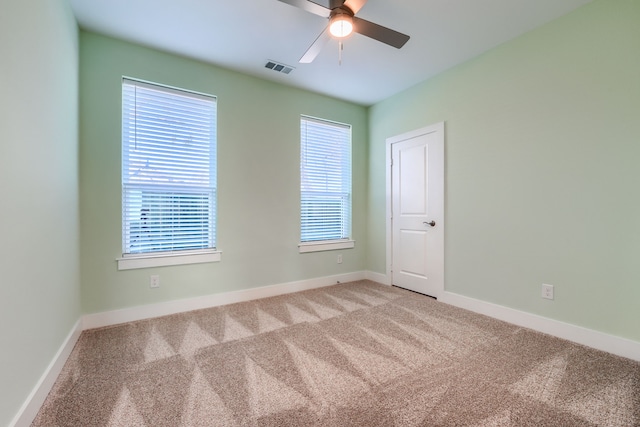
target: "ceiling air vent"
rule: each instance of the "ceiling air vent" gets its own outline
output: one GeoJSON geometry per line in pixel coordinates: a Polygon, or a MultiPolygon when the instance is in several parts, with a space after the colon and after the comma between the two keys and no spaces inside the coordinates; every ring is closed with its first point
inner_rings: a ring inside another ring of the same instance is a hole
{"type": "Polygon", "coordinates": [[[294,69],[295,68],[284,64],[269,60],[265,65],[265,67],[274,71],[282,73],[287,74],[291,73],[294,69]]]}

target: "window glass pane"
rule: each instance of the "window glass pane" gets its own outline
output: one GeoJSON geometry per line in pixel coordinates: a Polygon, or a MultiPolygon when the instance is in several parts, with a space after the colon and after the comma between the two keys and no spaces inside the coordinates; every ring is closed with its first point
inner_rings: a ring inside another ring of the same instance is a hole
{"type": "Polygon", "coordinates": [[[350,237],[351,215],[351,126],[303,116],[301,120],[301,241],[306,242],[345,239],[350,237]]]}
{"type": "Polygon", "coordinates": [[[122,154],[123,212],[123,253],[128,254],[207,249],[215,249],[216,159],[216,98],[131,80],[123,79],[122,154]]]}

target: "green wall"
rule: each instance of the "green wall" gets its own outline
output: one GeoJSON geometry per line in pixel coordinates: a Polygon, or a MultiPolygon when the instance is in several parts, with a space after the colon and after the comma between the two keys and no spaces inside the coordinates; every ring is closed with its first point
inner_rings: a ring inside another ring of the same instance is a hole
{"type": "Polygon", "coordinates": [[[8,425],[33,389],[80,316],[79,257],[77,97],[78,93],[78,39],[76,23],[65,0],[43,1],[3,0],[0,9],[0,176],[0,234],[1,238],[0,253],[0,426],[8,425]]]}
{"type": "Polygon", "coordinates": [[[81,256],[82,301],[84,312],[90,313],[320,277],[364,270],[366,247],[367,147],[368,133],[366,108],[226,70],[199,62],[86,32],[80,32],[80,96],[81,256]],[[117,270],[116,259],[121,256],[121,180],[120,176],[121,134],[121,76],[126,76],[207,93],[218,96],[218,249],[222,251],[222,262],[122,271],[117,270]],[[299,114],[303,114],[353,124],[353,235],[356,241],[356,249],[305,254],[298,254],[299,230],[299,114]],[[161,288],[149,289],[150,274],[160,274],[161,288]],[[344,264],[336,264],[336,253],[343,253],[344,264]]]}
{"type": "Polygon", "coordinates": [[[640,2],[636,0],[600,0],[486,53],[370,108],[368,270],[385,272],[385,138],[445,120],[446,124],[445,287],[447,291],[640,341],[640,195],[640,31],[640,2]],[[542,300],[540,296],[541,283],[555,284],[555,301],[542,300]]]}
{"type": "Polygon", "coordinates": [[[2,339],[0,426],[10,423],[82,313],[90,313],[363,270],[385,272],[385,138],[446,120],[446,290],[474,298],[640,341],[640,203],[638,194],[640,146],[640,3],[636,0],[599,0],[368,109],[97,35],[78,31],[66,0],[35,2],[4,0],[0,17],[0,188],[2,207],[0,262],[0,335],[2,339]],[[218,246],[223,252],[221,263],[117,271],[116,260],[120,255],[120,79],[123,75],[214,94],[219,100],[219,189],[218,246]],[[353,124],[354,250],[298,255],[298,154],[300,113],[353,124]],[[555,301],[539,298],[541,282],[556,285],[555,301]],[[149,274],[161,274],[161,289],[149,290],[149,274]],[[344,264],[336,264],[336,253],[343,253],[344,264]]]}

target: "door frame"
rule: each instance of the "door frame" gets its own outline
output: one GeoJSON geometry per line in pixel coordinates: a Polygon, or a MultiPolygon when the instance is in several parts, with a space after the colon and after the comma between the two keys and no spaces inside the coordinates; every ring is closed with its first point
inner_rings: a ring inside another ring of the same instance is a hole
{"type": "MultiPolygon", "coordinates": [[[[429,133],[435,133],[439,135],[439,142],[442,146],[442,168],[441,172],[443,183],[442,203],[443,209],[443,219],[439,224],[443,229],[443,234],[445,225],[444,216],[446,211],[444,191],[445,187],[445,168],[444,164],[445,150],[445,122],[440,122],[422,128],[391,137],[386,139],[385,153],[386,157],[385,163],[386,175],[386,209],[385,213],[386,219],[386,285],[392,285],[393,246],[392,217],[392,145],[399,142],[429,133]]],[[[438,287],[438,295],[433,296],[440,297],[444,292],[444,242],[443,240],[442,257],[442,280],[438,287]]]]}

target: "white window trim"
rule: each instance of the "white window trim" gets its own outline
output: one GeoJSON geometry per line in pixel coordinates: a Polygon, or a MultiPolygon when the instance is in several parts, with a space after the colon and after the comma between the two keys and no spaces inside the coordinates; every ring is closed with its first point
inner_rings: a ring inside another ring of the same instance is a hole
{"type": "Polygon", "coordinates": [[[204,263],[221,262],[221,251],[209,250],[204,251],[197,251],[183,252],[127,255],[117,259],[118,266],[118,270],[125,270],[147,268],[167,266],[182,265],[204,263]]]}
{"type": "MultiPolygon", "coordinates": [[[[221,252],[214,247],[212,248],[170,252],[150,252],[126,254],[123,253],[122,257],[116,259],[118,270],[123,270],[147,268],[165,266],[182,265],[202,263],[221,262],[221,252]]],[[[155,89],[159,88],[168,93],[174,92],[180,95],[189,94],[196,97],[201,97],[212,101],[217,105],[217,97],[207,94],[184,89],[176,88],[164,85],[123,76],[123,83],[124,81],[144,87],[151,87],[155,89]]],[[[214,233],[216,226],[214,217],[214,233]]],[[[217,140],[216,143],[214,150],[217,150],[217,140]]],[[[214,176],[214,182],[218,177],[214,176]]],[[[217,116],[216,118],[216,128],[217,126],[217,116]]]]}
{"type": "Polygon", "coordinates": [[[307,242],[299,243],[299,253],[307,253],[325,251],[345,249],[351,249],[355,247],[355,240],[347,239],[343,239],[339,240],[329,241],[307,242]]]}
{"type": "MultiPolygon", "coordinates": [[[[347,217],[343,223],[348,231],[341,233],[342,235],[339,239],[331,240],[306,240],[299,242],[299,253],[315,252],[344,249],[349,249],[355,247],[355,242],[352,238],[352,208],[352,203],[353,191],[351,186],[352,178],[352,135],[351,137],[352,127],[350,124],[336,122],[330,120],[313,117],[305,115],[301,115],[301,122],[308,122],[340,128],[347,130],[349,134],[348,139],[349,156],[348,177],[349,187],[348,192],[349,202],[347,217]]],[[[301,151],[305,137],[301,134],[301,151]]],[[[335,236],[316,236],[328,238],[336,237],[335,236]]],[[[301,234],[304,234],[302,228],[305,227],[301,224],[301,234]]],[[[302,158],[301,160],[301,172],[302,170],[302,158]]],[[[300,179],[304,181],[302,175],[300,179]]],[[[303,236],[299,237],[302,241],[303,236]]],[[[300,217],[302,222],[304,218],[300,217]]],[[[301,190],[301,197],[303,192],[301,190]]],[[[343,186],[345,181],[343,180],[343,186]]]]}

